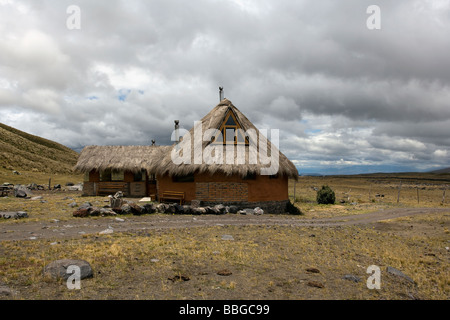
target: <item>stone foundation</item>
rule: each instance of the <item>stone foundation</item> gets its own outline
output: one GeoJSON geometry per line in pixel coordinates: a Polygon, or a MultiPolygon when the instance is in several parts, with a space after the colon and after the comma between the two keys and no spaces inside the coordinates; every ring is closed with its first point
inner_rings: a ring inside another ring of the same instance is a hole
{"type": "Polygon", "coordinates": [[[286,207],[290,200],[284,200],[282,201],[273,201],[253,202],[241,201],[237,202],[237,201],[228,202],[206,201],[201,201],[201,206],[205,207],[210,206],[212,207],[219,204],[223,204],[225,206],[236,206],[240,210],[248,208],[255,209],[253,208],[259,207],[264,210],[264,214],[278,214],[287,213],[286,207]]]}

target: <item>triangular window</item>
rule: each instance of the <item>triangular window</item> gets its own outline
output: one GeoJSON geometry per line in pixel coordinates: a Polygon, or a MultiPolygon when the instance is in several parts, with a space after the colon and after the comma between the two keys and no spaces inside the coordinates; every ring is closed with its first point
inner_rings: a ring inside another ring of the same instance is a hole
{"type": "Polygon", "coordinates": [[[214,140],[215,143],[232,144],[242,144],[249,145],[248,137],[246,137],[244,132],[242,128],[237,120],[235,115],[233,111],[229,108],[222,124],[219,128],[219,130],[221,133],[223,141],[214,140]]]}

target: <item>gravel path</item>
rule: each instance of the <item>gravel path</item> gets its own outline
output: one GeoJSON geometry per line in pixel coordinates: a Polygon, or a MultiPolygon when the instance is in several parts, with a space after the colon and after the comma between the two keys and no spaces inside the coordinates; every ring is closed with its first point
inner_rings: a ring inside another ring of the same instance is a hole
{"type": "Polygon", "coordinates": [[[91,218],[81,218],[76,220],[62,221],[36,222],[0,223],[0,241],[9,240],[59,239],[64,238],[76,238],[88,234],[96,234],[107,229],[111,229],[115,232],[132,232],[146,230],[201,227],[220,226],[231,225],[235,226],[258,225],[303,226],[334,227],[348,225],[368,224],[384,220],[408,216],[446,212],[450,213],[450,208],[392,208],[369,213],[320,219],[307,219],[296,216],[282,215],[242,215],[230,214],[217,216],[213,215],[190,216],[176,215],[165,216],[161,215],[129,216],[118,216],[122,221],[118,221],[113,217],[91,218]]]}

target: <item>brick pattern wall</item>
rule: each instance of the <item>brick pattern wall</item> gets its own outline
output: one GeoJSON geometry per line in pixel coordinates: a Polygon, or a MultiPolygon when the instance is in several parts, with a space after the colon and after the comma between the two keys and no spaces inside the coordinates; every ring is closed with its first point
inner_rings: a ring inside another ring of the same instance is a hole
{"type": "Polygon", "coordinates": [[[196,199],[202,201],[226,202],[243,201],[248,201],[248,187],[247,183],[227,182],[197,182],[196,185],[196,199]]]}

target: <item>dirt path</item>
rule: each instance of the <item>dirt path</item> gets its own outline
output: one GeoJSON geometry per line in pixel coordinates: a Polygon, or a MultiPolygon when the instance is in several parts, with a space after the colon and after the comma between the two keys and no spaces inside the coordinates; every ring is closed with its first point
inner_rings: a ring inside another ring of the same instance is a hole
{"type": "Polygon", "coordinates": [[[263,215],[259,216],[251,215],[236,215],[230,214],[217,216],[213,215],[189,216],[177,215],[167,216],[161,215],[129,216],[118,216],[122,221],[118,221],[113,217],[91,218],[82,218],[78,220],[62,221],[36,222],[0,223],[0,241],[10,240],[56,239],[81,237],[87,234],[96,234],[107,229],[111,229],[115,232],[130,232],[160,229],[203,227],[233,225],[241,226],[252,225],[306,226],[331,227],[348,225],[367,224],[385,220],[408,216],[446,212],[450,213],[450,208],[394,208],[369,213],[321,219],[305,219],[297,216],[281,215],[263,215]]]}

